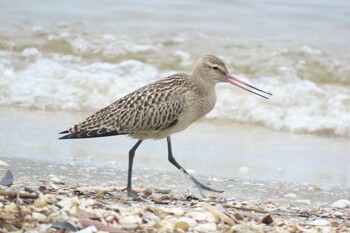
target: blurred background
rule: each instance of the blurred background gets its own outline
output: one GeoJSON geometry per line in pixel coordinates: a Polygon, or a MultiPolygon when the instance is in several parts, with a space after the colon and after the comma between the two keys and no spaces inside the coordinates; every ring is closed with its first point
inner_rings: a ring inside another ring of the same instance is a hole
{"type": "MultiPolygon", "coordinates": [[[[297,1],[293,0],[244,0],[236,0],[124,1],[103,0],[99,1],[68,0],[54,1],[13,1],[0,1],[0,157],[23,158],[126,167],[128,150],[136,142],[125,137],[72,141],[57,141],[58,133],[135,89],[149,83],[177,72],[191,73],[195,61],[202,55],[213,54],[222,58],[230,71],[245,81],[273,94],[272,99],[268,101],[234,87],[223,84],[217,86],[218,99],[215,109],[204,119],[183,132],[173,136],[174,152],[180,163],[194,172],[227,177],[243,177],[350,186],[350,2],[343,0],[328,1],[324,0],[297,1]]],[[[165,140],[144,143],[135,162],[137,168],[175,169],[167,161],[165,140]]]]}

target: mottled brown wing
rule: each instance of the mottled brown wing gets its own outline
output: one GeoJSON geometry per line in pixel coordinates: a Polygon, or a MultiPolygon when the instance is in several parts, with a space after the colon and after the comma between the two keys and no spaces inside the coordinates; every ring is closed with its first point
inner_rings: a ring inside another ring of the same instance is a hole
{"type": "Polygon", "coordinates": [[[100,111],[91,116],[81,123],[75,126],[75,128],[80,129],[69,134],[61,138],[63,139],[76,138],[99,137],[126,134],[152,132],[166,129],[173,126],[177,123],[178,119],[181,114],[183,107],[181,103],[177,101],[173,101],[171,102],[165,102],[152,105],[145,107],[117,109],[111,112],[106,109],[102,112],[100,111]]]}
{"type": "Polygon", "coordinates": [[[159,81],[139,89],[120,99],[114,103],[100,110],[82,122],[74,126],[67,131],[61,133],[69,133],[59,139],[97,137],[125,134],[142,133],[156,131],[168,128],[175,125],[179,118],[185,107],[184,95],[183,94],[184,88],[173,88],[175,83],[177,87],[181,81],[182,77],[175,76],[170,78],[159,81]]]}

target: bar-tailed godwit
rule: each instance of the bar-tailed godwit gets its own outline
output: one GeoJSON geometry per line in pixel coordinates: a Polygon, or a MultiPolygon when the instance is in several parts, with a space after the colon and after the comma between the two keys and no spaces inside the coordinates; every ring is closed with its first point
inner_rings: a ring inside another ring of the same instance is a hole
{"type": "Polygon", "coordinates": [[[87,138],[120,135],[127,135],[138,140],[136,144],[129,150],[129,158],[127,188],[128,195],[132,197],[137,197],[137,194],[133,191],[131,182],[133,162],[136,151],[144,139],[159,139],[166,138],[168,149],[168,160],[177,168],[183,171],[198,188],[215,192],[223,192],[204,185],[187,172],[175,159],[172,153],[171,139],[170,136],[187,128],[194,122],[204,116],[213,109],[216,102],[215,84],[225,82],[233,84],[245,90],[267,99],[271,94],[254,87],[238,79],[229,73],[223,61],[217,57],[212,55],[207,55],[200,58],[197,62],[191,75],[182,73],[175,74],[164,79],[152,83],[134,91],[90,116],[83,121],[60,133],[67,134],[59,139],[87,138]]]}

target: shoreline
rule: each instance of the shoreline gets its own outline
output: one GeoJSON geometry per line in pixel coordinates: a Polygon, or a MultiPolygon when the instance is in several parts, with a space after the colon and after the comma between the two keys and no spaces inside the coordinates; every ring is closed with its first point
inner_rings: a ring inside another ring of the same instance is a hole
{"type": "MultiPolygon", "coordinates": [[[[120,230],[111,232],[138,232],[147,229],[151,232],[156,232],[160,230],[175,231],[177,223],[185,218],[190,230],[202,232],[201,227],[208,227],[217,232],[223,232],[232,229],[241,229],[241,232],[249,232],[248,229],[256,229],[256,232],[287,232],[293,229],[308,229],[314,231],[328,229],[328,232],[345,232],[350,229],[348,221],[350,217],[349,209],[332,207],[336,201],[348,198],[350,194],[350,188],[334,188],[330,189],[312,184],[302,184],[282,182],[267,182],[244,178],[228,178],[199,175],[194,174],[196,178],[212,187],[224,190],[223,195],[204,191],[205,197],[201,196],[197,189],[192,187],[192,183],[178,171],[174,172],[156,169],[136,169],[133,178],[133,187],[143,196],[142,200],[131,200],[122,189],[126,184],[126,169],[119,169],[104,167],[96,167],[89,165],[54,163],[33,160],[6,158],[0,157],[0,160],[7,163],[10,167],[0,166],[0,177],[5,174],[6,169],[10,169],[14,176],[14,184],[10,187],[0,186],[0,192],[25,193],[31,190],[40,195],[35,198],[23,202],[21,198],[2,197],[0,203],[6,214],[14,216],[10,222],[15,228],[20,221],[22,229],[49,229],[53,232],[52,224],[58,221],[68,222],[81,230],[92,225],[102,231],[101,225],[120,230]],[[19,209],[29,211],[24,220],[19,217],[19,213],[9,207],[12,203],[21,203],[19,209]],[[57,208],[46,201],[48,197],[54,198],[57,208]],[[149,225],[149,211],[157,217],[152,217],[153,225],[149,225]],[[118,220],[107,221],[111,213],[118,220]],[[117,208],[119,212],[110,213],[110,207],[117,208]],[[77,212],[73,206],[79,206],[82,212],[77,212]],[[48,213],[46,218],[41,216],[44,210],[48,213]],[[44,206],[33,208],[39,203],[44,206]],[[62,216],[62,211],[70,214],[62,216]],[[125,224],[126,218],[132,222],[125,224]],[[39,215],[43,219],[36,219],[39,215]],[[89,223],[82,222],[82,218],[89,223]],[[95,215],[105,213],[106,215],[95,215]]],[[[4,216],[0,215],[0,223],[4,216]]]]}
{"type": "MultiPolygon", "coordinates": [[[[303,183],[312,183],[323,186],[337,186],[350,187],[350,158],[346,155],[350,145],[346,139],[338,138],[327,138],[310,135],[304,135],[279,132],[256,126],[242,125],[237,123],[206,120],[201,120],[182,132],[172,136],[174,156],[185,169],[194,173],[235,178],[263,179],[267,181],[277,181],[303,183]]],[[[58,140],[59,132],[86,117],[88,113],[74,112],[56,112],[0,107],[0,121],[4,124],[0,125],[0,150],[3,157],[33,159],[54,162],[94,165],[103,167],[108,166],[119,169],[126,169],[128,161],[128,152],[135,142],[132,138],[123,136],[81,140],[58,140]]],[[[146,140],[137,152],[134,165],[136,169],[164,169],[170,171],[177,171],[167,160],[166,140],[146,140]]]]}
{"type": "MultiPolygon", "coordinates": [[[[299,183],[276,181],[269,181],[257,179],[243,178],[238,177],[232,178],[192,174],[201,181],[210,186],[220,190],[224,190],[224,193],[220,194],[204,191],[205,195],[213,195],[228,199],[234,199],[242,202],[247,201],[254,201],[259,204],[271,199],[277,202],[298,205],[302,206],[306,204],[321,207],[330,207],[332,203],[339,199],[345,199],[350,196],[350,187],[344,187],[340,186],[334,187],[320,186],[310,183],[299,183]],[[287,193],[293,193],[297,196],[292,198],[284,197],[287,193]],[[250,196],[253,200],[248,200],[250,196]],[[310,200],[306,202],[303,200],[310,200]]],[[[64,183],[70,186],[77,184],[85,186],[115,186],[122,187],[126,186],[127,169],[117,169],[110,167],[98,167],[90,165],[57,163],[33,160],[4,158],[0,156],[0,160],[6,162],[9,166],[0,166],[0,174],[3,176],[8,168],[13,173],[15,182],[11,188],[16,188],[17,181],[19,186],[24,185],[34,189],[39,187],[42,181],[49,181],[53,182],[57,179],[64,181],[64,183]]],[[[184,195],[191,194],[200,197],[201,195],[188,178],[178,170],[170,171],[158,169],[135,169],[133,176],[133,186],[142,189],[169,189],[175,195],[184,195]]]]}

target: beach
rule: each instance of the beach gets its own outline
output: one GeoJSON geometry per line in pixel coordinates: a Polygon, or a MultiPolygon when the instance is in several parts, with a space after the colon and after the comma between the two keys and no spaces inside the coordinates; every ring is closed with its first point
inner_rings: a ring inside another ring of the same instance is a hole
{"type": "MultiPolygon", "coordinates": [[[[278,132],[261,127],[245,125],[225,121],[203,120],[194,124],[188,129],[173,136],[174,155],[185,168],[189,169],[195,173],[232,178],[236,177],[296,182],[302,183],[307,182],[319,185],[350,187],[350,161],[348,156],[349,146],[348,138],[331,138],[309,135],[278,132]]],[[[94,166],[105,166],[120,169],[127,169],[128,151],[136,141],[126,136],[75,140],[58,140],[59,133],[71,125],[88,116],[90,112],[62,112],[8,108],[0,108],[1,127],[0,136],[1,156],[11,158],[20,158],[70,164],[90,164],[94,166]]],[[[135,164],[135,169],[158,169],[172,171],[177,171],[175,167],[167,161],[166,140],[146,140],[136,155],[135,164]]]]}
{"type": "MultiPolygon", "coordinates": [[[[6,225],[5,229],[47,229],[55,230],[50,223],[66,221],[78,228],[83,229],[94,223],[79,222],[80,215],[74,211],[65,217],[55,219],[72,201],[91,214],[106,211],[112,204],[124,214],[120,218],[148,213],[150,206],[159,211],[165,209],[170,213],[158,216],[153,224],[162,220],[165,225],[156,226],[144,224],[136,220],[129,225],[117,220],[107,224],[102,216],[97,221],[109,227],[115,227],[120,230],[139,231],[175,231],[175,223],[183,217],[194,216],[190,219],[197,219],[196,214],[209,215],[208,219],[198,219],[191,223],[190,231],[207,232],[206,228],[221,232],[238,228],[244,233],[252,229],[257,232],[270,231],[288,231],[299,228],[313,230],[327,229],[331,232],[347,232],[349,213],[347,207],[341,208],[331,207],[336,201],[346,200],[350,197],[348,159],[345,152],[349,149],[346,139],[338,138],[330,140],[324,137],[276,132],[262,128],[212,121],[201,121],[195,124],[186,131],[173,136],[174,155],[183,166],[202,182],[225,192],[218,194],[204,191],[204,197],[184,175],[167,161],[166,144],[164,140],[146,142],[143,148],[136,155],[133,179],[134,186],[145,199],[133,202],[122,190],[126,185],[128,150],[135,141],[124,136],[112,137],[106,140],[95,139],[85,140],[58,141],[58,134],[66,124],[61,120],[76,121],[86,113],[63,113],[23,109],[1,108],[0,120],[5,123],[1,126],[1,160],[10,166],[0,166],[2,176],[9,169],[14,177],[13,187],[1,189],[15,193],[30,190],[41,193],[46,197],[55,197],[62,206],[53,210],[52,204],[44,203],[45,209],[30,208],[34,203],[25,205],[30,209],[26,216],[31,216],[21,224],[17,222],[20,218],[8,220],[13,228],[6,225]],[[220,225],[221,219],[211,219],[212,213],[202,206],[209,203],[233,219],[231,223],[220,225]],[[261,224],[262,219],[268,215],[272,216],[274,224],[261,224]],[[101,192],[109,195],[102,206],[95,203],[100,201],[101,192]],[[49,217],[45,220],[35,219],[38,214],[46,213],[49,217]],[[86,207],[86,198],[95,204],[86,207]],[[238,212],[244,220],[238,220],[234,217],[238,212]],[[84,190],[82,195],[75,195],[77,189],[84,190]],[[313,144],[312,149],[305,147],[305,142],[309,145],[313,144]],[[333,146],[327,152],[328,144],[333,146]],[[181,211],[179,215],[171,212],[181,211]],[[205,230],[197,230],[202,226],[205,230]],[[16,132],[9,135],[9,131],[16,132]]],[[[4,208],[17,200],[4,198],[2,202],[4,208]]]]}
{"type": "Polygon", "coordinates": [[[43,1],[37,0],[26,2],[14,0],[0,3],[2,11],[0,15],[0,179],[11,171],[11,186],[0,185],[0,231],[57,232],[71,231],[90,232],[102,231],[117,232],[319,232],[349,232],[350,168],[350,62],[349,3],[343,0],[296,2],[291,0],[237,1],[130,1],[43,1]],[[232,86],[219,83],[216,88],[217,102],[212,111],[187,129],[171,136],[174,156],[181,165],[202,182],[224,193],[200,193],[187,178],[168,161],[166,140],[145,140],[137,151],[134,163],[134,186],[142,198],[135,200],[128,198],[125,191],[129,151],[137,141],[125,136],[121,136],[76,140],[58,140],[61,132],[134,90],[150,83],[180,72],[190,74],[197,59],[206,54],[216,55],[224,61],[229,72],[248,83],[272,94],[269,101],[232,86]]]}
{"type": "MultiPolygon", "coordinates": [[[[135,170],[133,178],[134,188],[142,198],[135,200],[128,198],[125,191],[126,169],[119,169],[89,165],[84,165],[47,162],[34,160],[2,158],[1,162],[7,163],[14,176],[14,182],[11,188],[0,188],[0,203],[2,210],[0,217],[2,232],[21,229],[27,232],[58,232],[63,230],[81,232],[217,232],[287,232],[298,231],[319,232],[320,230],[328,232],[349,232],[349,211],[347,200],[343,197],[349,197],[350,189],[342,187],[329,187],[305,183],[297,183],[240,178],[231,178],[197,175],[198,180],[225,192],[220,194],[206,192],[201,194],[192,184],[185,175],[164,170],[154,169],[135,170]]],[[[1,174],[5,170],[1,165],[1,174]]]]}

